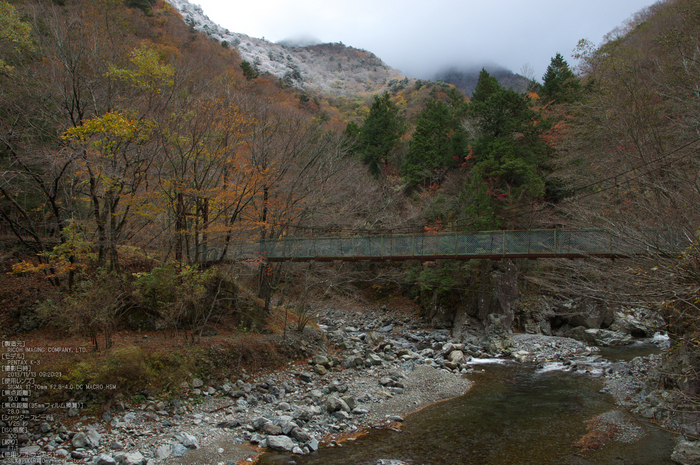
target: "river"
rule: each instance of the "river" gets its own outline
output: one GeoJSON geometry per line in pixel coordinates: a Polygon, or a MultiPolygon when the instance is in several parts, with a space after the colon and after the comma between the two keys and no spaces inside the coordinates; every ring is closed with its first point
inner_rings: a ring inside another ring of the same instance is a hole
{"type": "MultiPolygon", "coordinates": [[[[605,412],[621,410],[610,395],[601,393],[602,382],[585,375],[568,373],[525,364],[506,362],[475,366],[474,373],[469,376],[475,383],[473,388],[463,396],[433,405],[407,417],[400,431],[374,430],[352,441],[347,441],[335,447],[323,447],[316,454],[301,457],[266,453],[261,459],[260,464],[374,464],[380,459],[400,460],[412,464],[504,464],[613,465],[655,465],[672,464],[669,458],[675,445],[670,434],[633,417],[630,423],[643,437],[630,443],[606,442],[593,451],[574,446],[589,432],[586,422],[605,412]]],[[[605,357],[623,359],[638,353],[607,351],[605,357]]]]}

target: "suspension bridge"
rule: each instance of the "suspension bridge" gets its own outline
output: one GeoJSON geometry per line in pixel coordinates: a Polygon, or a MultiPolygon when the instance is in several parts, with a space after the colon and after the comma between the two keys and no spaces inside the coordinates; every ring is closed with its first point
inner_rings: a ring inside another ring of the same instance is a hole
{"type": "MultiPolygon", "coordinates": [[[[577,230],[546,229],[518,231],[491,231],[395,235],[376,235],[345,237],[324,237],[269,239],[232,248],[227,254],[227,258],[257,258],[272,262],[295,261],[397,261],[414,260],[429,261],[443,259],[466,260],[475,259],[536,258],[584,258],[589,257],[626,258],[638,254],[661,253],[676,253],[691,244],[683,234],[666,230],[654,233],[646,233],[636,238],[618,236],[608,231],[595,229],[577,230]]],[[[218,251],[210,249],[204,252],[208,258],[213,257],[218,251]]]]}

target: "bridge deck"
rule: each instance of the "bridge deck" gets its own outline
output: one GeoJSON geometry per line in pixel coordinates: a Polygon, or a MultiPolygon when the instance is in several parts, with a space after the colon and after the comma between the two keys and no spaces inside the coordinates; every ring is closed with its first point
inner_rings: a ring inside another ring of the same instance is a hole
{"type": "MultiPolygon", "coordinates": [[[[270,262],[289,261],[307,261],[414,260],[456,259],[463,260],[482,258],[494,259],[511,258],[578,258],[591,256],[608,257],[625,257],[644,251],[603,230],[550,230],[511,231],[499,231],[406,235],[349,237],[299,238],[260,241],[260,254],[270,262]]],[[[658,236],[659,250],[678,249],[680,241],[672,235],[665,233],[658,236]]]]}

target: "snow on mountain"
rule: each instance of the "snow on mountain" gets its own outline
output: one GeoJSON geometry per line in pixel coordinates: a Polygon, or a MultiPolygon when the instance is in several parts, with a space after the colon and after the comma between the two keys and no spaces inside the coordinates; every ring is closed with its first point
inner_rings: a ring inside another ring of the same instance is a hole
{"type": "Polygon", "coordinates": [[[192,4],[187,0],[167,0],[182,16],[185,22],[213,39],[236,49],[243,60],[250,62],[260,74],[269,73],[281,79],[287,84],[301,90],[316,93],[350,96],[383,91],[392,81],[405,79],[401,72],[388,66],[380,59],[370,52],[339,44],[321,44],[309,46],[297,47],[276,44],[240,33],[231,32],[211,20],[203,11],[201,6],[192,4]]]}

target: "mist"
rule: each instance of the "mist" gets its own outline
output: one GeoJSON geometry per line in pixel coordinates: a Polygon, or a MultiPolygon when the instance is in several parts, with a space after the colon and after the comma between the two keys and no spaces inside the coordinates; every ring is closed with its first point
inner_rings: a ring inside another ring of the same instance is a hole
{"type": "Polygon", "coordinates": [[[476,68],[492,62],[517,73],[525,64],[530,66],[536,78],[541,79],[552,57],[560,53],[574,66],[572,53],[580,39],[588,39],[595,44],[600,44],[607,33],[621,25],[636,12],[655,2],[648,0],[589,0],[585,1],[547,0],[495,0],[488,2],[481,0],[435,0],[429,3],[415,0],[357,0],[353,3],[337,0],[306,0],[302,3],[279,0],[259,0],[255,2],[232,2],[225,0],[196,0],[212,20],[233,31],[272,41],[289,41],[293,44],[309,44],[313,42],[341,42],[346,45],[372,52],[390,66],[411,77],[430,79],[439,71],[451,66],[476,68]]]}

